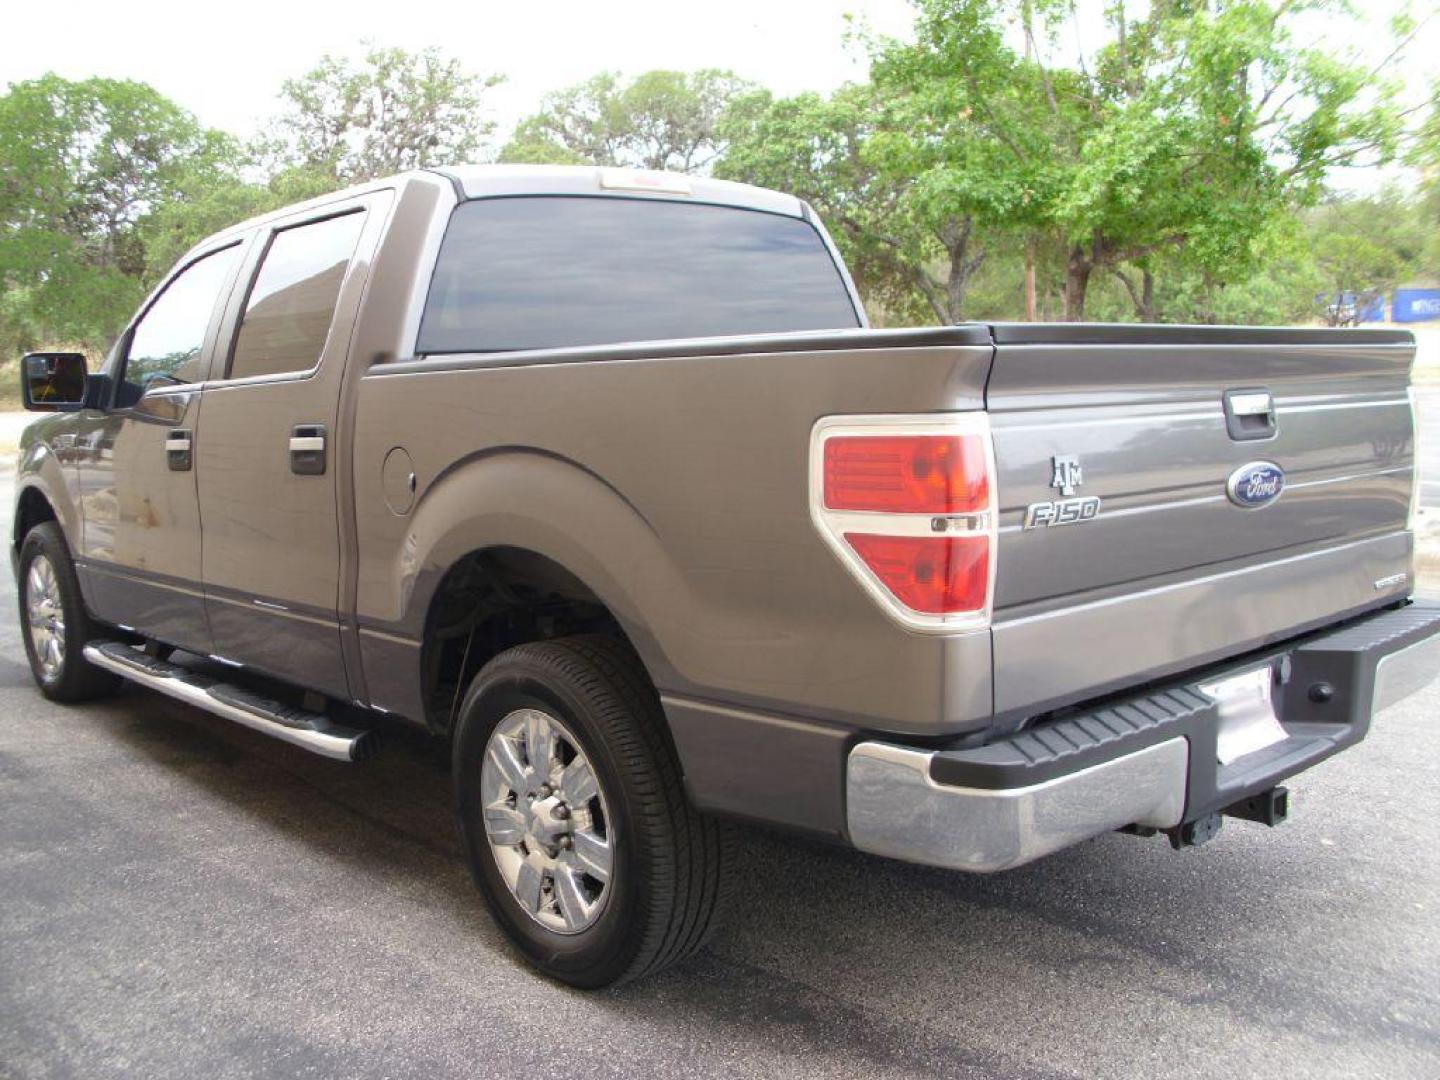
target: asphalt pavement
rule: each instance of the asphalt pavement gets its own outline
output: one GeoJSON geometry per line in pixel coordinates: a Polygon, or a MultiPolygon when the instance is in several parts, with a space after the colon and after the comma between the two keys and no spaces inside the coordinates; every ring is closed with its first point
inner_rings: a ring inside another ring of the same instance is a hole
{"type": "Polygon", "coordinates": [[[0,1075],[7,1078],[450,1077],[899,1077],[1440,1076],[1440,686],[1383,713],[1366,743],[1293,781],[1293,818],[1277,830],[1234,821],[1207,847],[1175,854],[1163,840],[1109,835],[1005,875],[983,878],[919,868],[751,829],[741,834],[736,902],[716,943],[693,961],[640,984],[604,993],[579,993],[531,974],[491,924],[463,869],[452,820],[445,749],[415,733],[389,731],[381,756],[358,767],[330,762],[136,688],[107,703],[67,708],[46,703],[32,687],[15,623],[13,582],[0,577],[0,1001],[0,1075]]]}

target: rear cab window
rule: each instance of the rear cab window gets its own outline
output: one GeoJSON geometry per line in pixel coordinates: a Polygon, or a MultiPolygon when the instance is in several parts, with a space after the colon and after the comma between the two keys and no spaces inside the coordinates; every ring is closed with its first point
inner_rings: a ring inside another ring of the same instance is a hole
{"type": "Polygon", "coordinates": [[[838,266],[814,225],[800,218],[735,207],[606,196],[520,196],[475,200],[457,206],[444,237],[423,314],[417,345],[418,353],[496,352],[686,338],[854,328],[862,325],[838,266]]]}

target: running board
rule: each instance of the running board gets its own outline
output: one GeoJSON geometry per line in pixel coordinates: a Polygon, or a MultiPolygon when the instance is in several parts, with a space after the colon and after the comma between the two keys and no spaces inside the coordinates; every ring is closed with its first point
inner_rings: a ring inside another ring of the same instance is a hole
{"type": "Polygon", "coordinates": [[[368,756],[373,747],[374,733],[341,726],[324,715],[288,705],[148,655],[136,647],[120,642],[96,642],[85,645],[84,656],[89,662],[153,690],[320,755],[339,761],[358,761],[368,756]]]}

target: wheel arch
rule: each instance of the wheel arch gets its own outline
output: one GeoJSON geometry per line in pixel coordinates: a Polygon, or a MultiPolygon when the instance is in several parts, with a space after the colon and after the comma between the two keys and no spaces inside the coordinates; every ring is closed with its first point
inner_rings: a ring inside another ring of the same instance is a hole
{"type": "Polygon", "coordinates": [[[457,669],[452,654],[437,667],[436,636],[456,633],[479,606],[487,612],[491,644],[505,646],[573,633],[605,632],[629,645],[654,685],[664,685],[673,675],[658,631],[676,622],[689,593],[650,523],[633,504],[604,479],[568,458],[511,446],[454,464],[421,490],[400,541],[371,576],[374,586],[360,597],[361,626],[409,639],[409,658],[403,659],[398,644],[390,655],[376,633],[364,634],[366,679],[372,700],[409,706],[393,710],[436,725],[435,691],[474,668],[473,660],[457,669]],[[495,618],[512,618],[520,604],[497,602],[496,586],[520,592],[528,607],[548,622],[526,639],[514,625],[508,633],[497,634],[495,618]],[[396,667],[420,674],[419,687],[407,693],[396,667]]]}
{"type": "Polygon", "coordinates": [[[37,483],[22,486],[16,497],[13,526],[12,545],[17,551],[28,533],[38,525],[48,521],[59,521],[58,516],[50,499],[37,483]]]}
{"type": "Polygon", "coordinates": [[[493,657],[516,645],[595,633],[620,641],[645,666],[626,629],[598,592],[557,560],[533,549],[505,544],[495,544],[468,551],[449,566],[428,601],[421,646],[421,694],[427,708],[427,724],[433,729],[449,731],[455,705],[476,673],[493,657]]]}

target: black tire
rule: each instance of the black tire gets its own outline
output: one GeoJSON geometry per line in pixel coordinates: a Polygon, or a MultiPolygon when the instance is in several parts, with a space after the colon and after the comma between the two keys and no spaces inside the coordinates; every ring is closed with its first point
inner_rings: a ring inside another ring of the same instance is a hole
{"type": "Polygon", "coordinates": [[[637,658],[624,644],[598,635],[520,645],[496,656],[475,676],[460,710],[453,763],[460,828],[470,870],[496,920],[528,960],[543,973],[576,987],[591,989],[630,981],[690,956],[707,942],[725,905],[727,874],[733,843],[730,825],[698,813],[687,801],[657,695],[637,658]],[[560,933],[543,926],[519,903],[502,876],[484,826],[481,772],[489,736],[507,716],[522,708],[539,708],[556,717],[577,737],[599,783],[614,832],[614,868],[605,903],[593,925],[576,933],[560,933]]]}
{"type": "Polygon", "coordinates": [[[85,608],[74,566],[60,527],[53,521],[39,524],[25,536],[21,546],[19,561],[18,597],[22,636],[33,677],[42,693],[52,701],[75,703],[96,699],[113,693],[123,681],[118,676],[92,665],[83,656],[83,646],[97,636],[94,624],[85,608]],[[64,625],[62,658],[56,671],[47,672],[38,655],[28,614],[31,567],[41,555],[48,561],[56,583],[64,625]]]}

